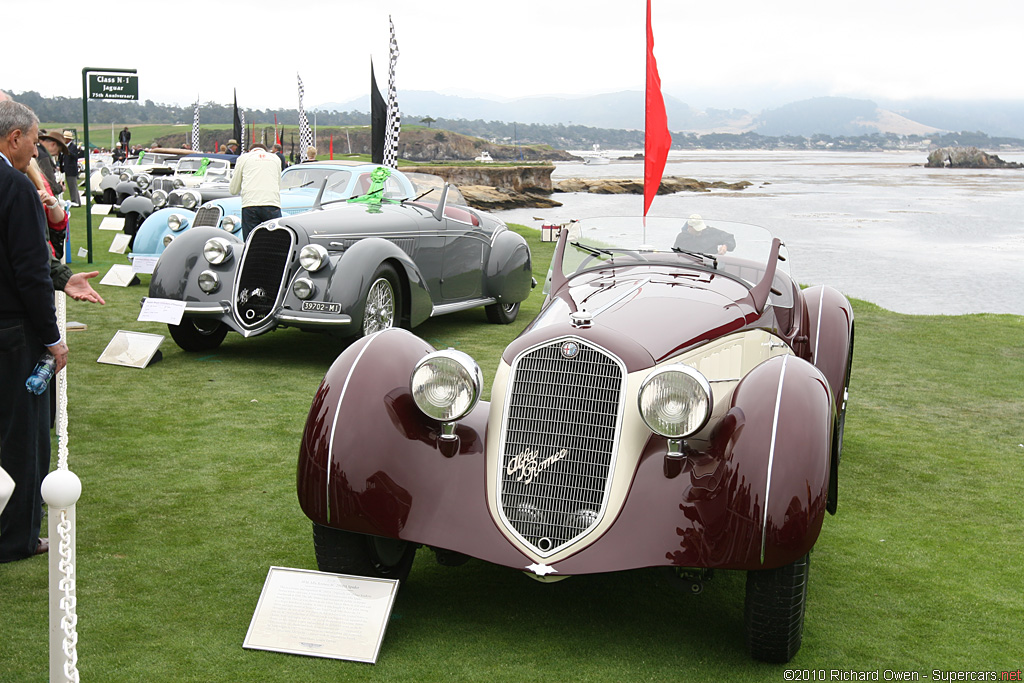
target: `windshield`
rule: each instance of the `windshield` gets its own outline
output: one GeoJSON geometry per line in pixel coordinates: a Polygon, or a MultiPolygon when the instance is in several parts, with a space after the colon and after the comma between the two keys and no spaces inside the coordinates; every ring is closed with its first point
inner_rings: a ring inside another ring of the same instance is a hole
{"type": "MultiPolygon", "coordinates": [[[[438,176],[429,174],[410,172],[405,172],[405,176],[413,183],[416,197],[423,201],[440,202],[445,180],[438,176]]],[[[450,185],[446,204],[466,205],[465,198],[455,185],[450,185]]]]}
{"type": "MultiPolygon", "coordinates": [[[[665,265],[725,273],[753,286],[761,279],[770,255],[773,236],[767,229],[752,225],[712,219],[695,214],[682,218],[648,218],[630,217],[614,217],[578,220],[563,224],[569,231],[569,238],[560,266],[565,277],[610,266],[665,265]]],[[[790,275],[787,249],[782,245],[778,264],[776,278],[790,275]]]]}
{"type": "Polygon", "coordinates": [[[350,182],[352,175],[350,171],[333,169],[300,164],[286,169],[282,175],[281,190],[288,190],[302,188],[311,188],[315,193],[323,185],[324,179],[329,180],[324,195],[329,193],[340,194],[344,193],[350,182]]]}
{"type": "Polygon", "coordinates": [[[193,172],[198,170],[202,162],[202,157],[189,157],[179,160],[177,167],[178,173],[193,172]]]}

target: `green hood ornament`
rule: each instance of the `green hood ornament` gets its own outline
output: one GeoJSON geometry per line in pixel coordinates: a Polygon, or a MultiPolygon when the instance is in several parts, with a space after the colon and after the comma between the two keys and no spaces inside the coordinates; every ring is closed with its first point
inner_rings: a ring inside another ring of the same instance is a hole
{"type": "MultiPolygon", "coordinates": [[[[348,199],[348,203],[359,203],[367,205],[367,211],[371,213],[377,213],[381,211],[380,206],[385,200],[383,194],[385,182],[391,175],[391,169],[384,167],[378,167],[371,174],[371,185],[366,194],[348,199]]],[[[398,203],[393,200],[386,200],[390,203],[398,203]]]]}

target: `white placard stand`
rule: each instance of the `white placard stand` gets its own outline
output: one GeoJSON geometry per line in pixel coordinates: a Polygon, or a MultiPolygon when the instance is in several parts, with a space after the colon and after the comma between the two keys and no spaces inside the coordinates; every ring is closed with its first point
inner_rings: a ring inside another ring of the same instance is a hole
{"type": "Polygon", "coordinates": [[[101,285],[107,285],[125,287],[129,286],[135,277],[135,274],[130,265],[122,264],[114,264],[103,277],[100,282],[101,285]]]}
{"type": "Polygon", "coordinates": [[[398,580],[370,578],[271,566],[243,644],[244,648],[372,663],[376,662],[399,585],[398,580]]]}
{"type": "Polygon", "coordinates": [[[152,362],[159,361],[162,357],[158,349],[164,338],[164,335],[119,330],[114,336],[99,357],[96,362],[139,368],[145,368],[152,362]]]}
{"type": "Polygon", "coordinates": [[[112,216],[107,216],[102,220],[98,230],[114,231],[119,231],[123,230],[125,220],[126,219],[112,216]]]}

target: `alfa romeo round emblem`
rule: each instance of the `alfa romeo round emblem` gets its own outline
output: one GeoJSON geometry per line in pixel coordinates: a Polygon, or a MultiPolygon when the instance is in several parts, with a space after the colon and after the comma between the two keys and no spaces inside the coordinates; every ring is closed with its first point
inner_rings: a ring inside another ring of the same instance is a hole
{"type": "Polygon", "coordinates": [[[570,341],[565,341],[561,347],[561,352],[564,357],[570,359],[576,357],[580,351],[579,346],[576,342],[570,341]]]}

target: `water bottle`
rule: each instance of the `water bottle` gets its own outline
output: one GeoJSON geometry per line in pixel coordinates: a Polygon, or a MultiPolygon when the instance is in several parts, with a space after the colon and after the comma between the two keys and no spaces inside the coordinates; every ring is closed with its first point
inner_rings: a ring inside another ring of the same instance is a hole
{"type": "Polygon", "coordinates": [[[44,393],[51,379],[55,373],[56,367],[56,361],[53,355],[47,350],[41,357],[31,374],[26,381],[26,389],[30,392],[36,395],[40,395],[44,393]]]}

